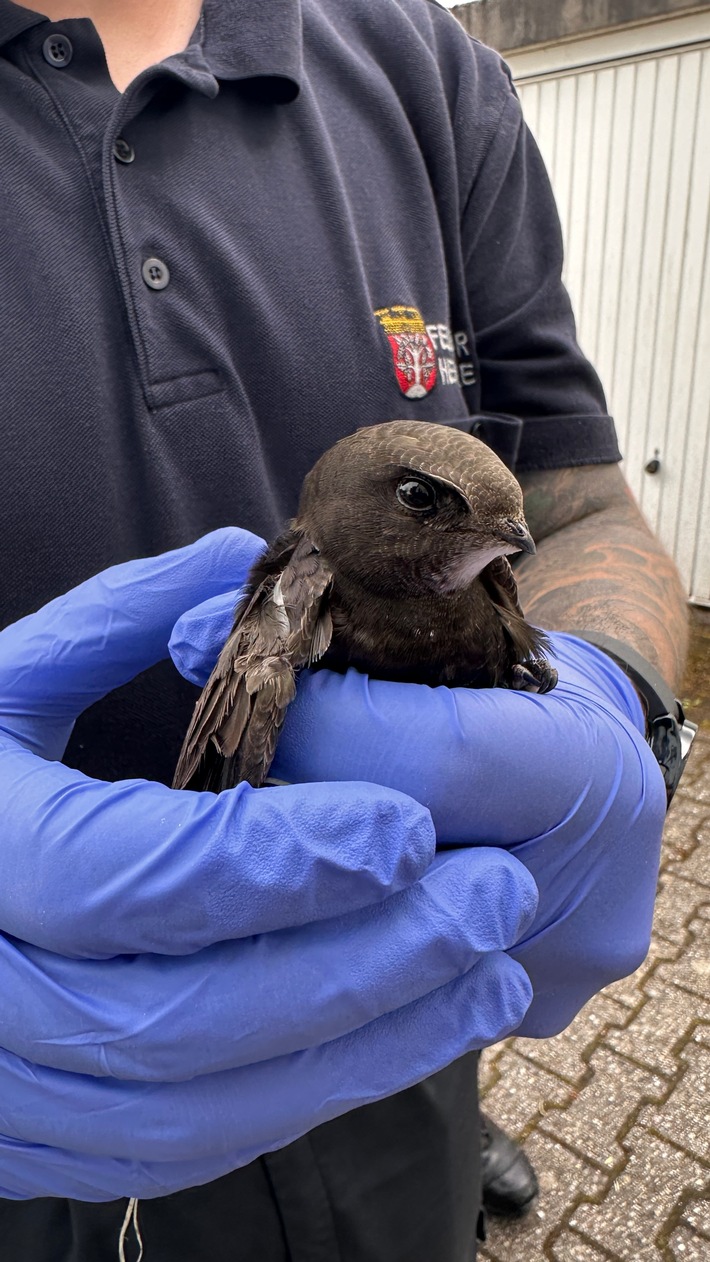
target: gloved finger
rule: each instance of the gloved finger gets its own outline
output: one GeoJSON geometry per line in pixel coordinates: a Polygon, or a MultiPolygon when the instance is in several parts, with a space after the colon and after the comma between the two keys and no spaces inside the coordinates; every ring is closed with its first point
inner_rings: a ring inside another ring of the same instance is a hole
{"type": "Polygon", "coordinates": [[[0,1133],[0,1199],[20,1201],[49,1196],[88,1202],[107,1202],[135,1195],[143,1200],[161,1197],[210,1182],[230,1171],[223,1155],[209,1159],[168,1162],[143,1162],[139,1160],[88,1157],[61,1147],[51,1147],[12,1139],[0,1133]]]}
{"type": "Polygon", "coordinates": [[[239,587],[255,557],[264,549],[263,541],[246,530],[227,528],[212,532],[189,546],[154,557],[132,561],[108,569],[0,632],[0,726],[36,751],[51,757],[44,745],[47,722],[64,727],[95,701],[167,656],[167,645],[174,624],[184,610],[213,595],[239,587]]]}
{"type": "Polygon", "coordinates": [[[549,634],[552,650],[552,657],[560,678],[567,687],[581,690],[588,696],[595,696],[603,703],[608,703],[626,716],[641,734],[645,733],[646,724],[642,705],[638,694],[630,679],[610,657],[595,646],[572,635],[557,632],[549,634]]]}
{"type": "MultiPolygon", "coordinates": [[[[550,657],[563,684],[580,688],[617,707],[644,733],[645,723],[640,699],[629,679],[606,654],[587,642],[563,633],[548,633],[552,650],[550,657]]],[[[204,686],[233,624],[235,608],[242,594],[241,589],[215,596],[181,615],[174,628],[169,647],[173,661],[185,678],[200,686],[204,686]]]]}
{"type": "Polygon", "coordinates": [[[653,753],[634,728],[626,740],[611,732],[616,753],[615,776],[594,787],[572,815],[540,842],[537,838],[511,848],[545,889],[530,933],[515,950],[515,955],[529,971],[535,987],[535,1001],[520,1032],[531,1037],[552,1037],[566,1027],[585,1003],[603,987],[637,970],[649,949],[666,806],[665,784],[653,753]]]}
{"type": "Polygon", "coordinates": [[[199,954],[170,961],[154,955],[96,961],[69,959],[0,937],[0,1044],[8,1051],[42,1065],[81,1074],[165,1082],[241,1066],[325,1043],[363,1026],[387,1012],[417,999],[468,971],[484,953],[511,947],[531,924],[538,898],[534,883],[522,864],[500,850],[459,851],[438,857],[418,883],[376,907],[296,930],[269,933],[238,943],[223,943],[199,954]]]}
{"type": "Polygon", "coordinates": [[[351,670],[344,675],[326,671],[307,672],[300,676],[296,699],[289,708],[271,772],[283,781],[331,780],[346,775],[381,783],[417,798],[431,811],[440,845],[465,844],[509,845],[548,833],[573,817],[580,801],[592,793],[601,807],[618,775],[618,744],[641,740],[634,724],[616,707],[578,684],[561,680],[554,692],[541,696],[502,689],[472,690],[387,683],[351,670]]]}
{"type": "Polygon", "coordinates": [[[612,693],[630,687],[620,671],[600,684],[588,650],[568,640],[569,673],[552,693],[542,697],[496,690],[411,689],[369,680],[353,671],[343,678],[322,671],[304,679],[277,752],[274,773],[288,780],[313,775],[326,779],[346,757],[354,775],[365,775],[417,796],[431,811],[440,844],[501,844],[526,864],[540,891],[539,909],[528,937],[513,952],[529,972],[536,995],[521,1029],[526,1034],[547,1038],[564,1028],[595,991],[638,967],[647,952],[666,800],[661,772],[632,715],[635,707],[612,703],[612,693]],[[333,706],[349,714],[348,746],[338,742],[333,706]],[[308,744],[315,715],[318,725],[319,742],[308,744]]]}
{"type": "Polygon", "coordinates": [[[174,627],[169,642],[169,652],[176,667],[185,678],[201,687],[206,683],[222,648],[233,626],[235,611],[241,597],[243,588],[216,596],[189,610],[180,617],[174,627]]]}
{"type": "MultiPolygon", "coordinates": [[[[344,1037],[316,1048],[239,1069],[203,1076],[176,1084],[127,1084],[112,1079],[84,1077],[35,1066],[0,1051],[0,1134],[29,1144],[63,1148],[92,1160],[108,1157],[143,1162],[223,1161],[222,1173],[248,1162],[266,1150],[286,1144],[317,1125],[361,1105],[381,1099],[426,1078],[465,1053],[503,1038],[519,1025],[532,995],[524,970],[502,952],[484,956],[467,974],[435,992],[344,1037]]],[[[12,1185],[12,1173],[0,1158],[0,1185],[12,1185]]],[[[124,1185],[119,1194],[144,1195],[144,1188],[124,1185]]]]}
{"type": "Polygon", "coordinates": [[[150,952],[180,956],[218,942],[329,918],[376,902],[416,881],[430,863],[436,846],[430,815],[413,800],[370,784],[312,785],[256,790],[245,784],[219,795],[174,790],[147,781],[96,782],[58,763],[49,763],[0,737],[0,799],[3,803],[3,879],[0,883],[0,930],[58,954],[95,956],[150,952]]]}

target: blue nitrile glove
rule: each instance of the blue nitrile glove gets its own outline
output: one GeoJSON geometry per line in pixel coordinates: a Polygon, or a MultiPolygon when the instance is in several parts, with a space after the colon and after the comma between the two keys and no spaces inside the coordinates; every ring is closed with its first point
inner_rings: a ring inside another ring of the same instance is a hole
{"type": "MultiPolygon", "coordinates": [[[[499,846],[527,865],[539,888],[538,914],[526,937],[511,954],[523,964],[533,984],[534,999],[518,1033],[546,1038],[562,1030],[596,991],[639,966],[648,949],[666,801],[662,774],[645,740],[642,705],[630,681],[606,655],[586,642],[557,633],[551,637],[560,682],[554,691],[543,696],[511,691],[432,688],[375,681],[353,670],[343,676],[323,670],[302,676],[279,743],[271,774],[285,781],[336,780],[349,776],[386,785],[411,795],[430,810],[440,846],[499,846]]],[[[189,613],[175,626],[171,651],[183,674],[203,683],[231,624],[233,598],[220,597],[189,613]]]]}
{"type": "MultiPolygon", "coordinates": [[[[535,884],[521,863],[495,848],[434,857],[435,835],[428,811],[398,792],[362,783],[314,784],[256,791],[245,785],[220,795],[179,792],[145,781],[100,784],[58,763],[74,719],[88,704],[166,655],[171,628],[183,610],[240,583],[262,542],[242,531],[224,530],[176,552],[110,569],[0,634],[0,782],[2,854],[0,906],[0,1197],[57,1195],[86,1200],[158,1196],[213,1179],[352,1107],[389,1095],[429,1075],[469,1049],[494,1041],[519,1025],[532,993],[523,969],[504,952],[530,925],[536,902],[535,884]]],[[[352,734],[344,726],[336,740],[351,750],[352,734]]]]}

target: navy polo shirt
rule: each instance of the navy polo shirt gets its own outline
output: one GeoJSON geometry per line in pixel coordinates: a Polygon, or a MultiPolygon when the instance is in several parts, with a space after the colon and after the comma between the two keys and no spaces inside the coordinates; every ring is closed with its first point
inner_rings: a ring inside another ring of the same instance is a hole
{"type": "Polygon", "coordinates": [[[522,418],[483,430],[520,470],[619,458],[598,379],[578,349],[569,304],[560,282],[561,239],[549,183],[498,55],[470,40],[450,14],[423,0],[208,0],[189,49],[142,73],[122,96],[112,85],[97,34],[88,19],[54,22],[0,0],[0,236],[2,242],[0,412],[3,418],[3,572],[12,574],[6,622],[109,563],[188,542],[208,529],[230,521],[272,537],[294,508],[302,476],[327,445],[358,426],[398,417],[452,422],[483,410],[522,418]]]}
{"type": "MultiPolygon", "coordinates": [[[[577,346],[573,318],[561,280],[562,242],[549,182],[498,54],[471,40],[449,13],[423,0],[208,0],[188,49],[143,72],[122,95],[112,86],[96,30],[88,19],[51,22],[6,0],[0,0],[0,241],[0,404],[4,495],[0,509],[0,570],[5,578],[0,625],[12,621],[107,565],[185,544],[211,529],[232,522],[272,538],[295,509],[301,479],[326,446],[359,426],[400,417],[465,424],[482,411],[510,418],[476,422],[476,431],[519,470],[619,459],[599,380],[577,346]]],[[[159,670],[156,682],[123,691],[78,727],[68,758],[92,775],[170,777],[193,696],[159,670]]]]}
{"type": "MultiPolygon", "coordinates": [[[[85,18],[57,22],[0,0],[0,401],[3,496],[0,502],[1,626],[110,564],[183,544],[220,525],[237,523],[272,538],[295,508],[302,476],[327,446],[356,427],[399,417],[473,426],[520,471],[619,459],[599,380],[577,346],[572,315],[561,281],[561,234],[545,172],[504,66],[497,54],[469,39],[451,15],[427,0],[207,0],[188,49],[143,72],[121,96],[111,83],[97,32],[85,18]]],[[[165,1221],[181,1224],[164,1256],[158,1228],[150,1256],[177,1258],[197,1219],[195,1248],[186,1257],[226,1258],[356,1259],[455,1262],[471,1256],[475,1219],[475,1080],[453,1066],[432,1083],[341,1120],[210,1189],[171,1198],[165,1221]],[[399,1181],[386,1161],[394,1135],[400,1136],[399,1181]],[[328,1189],[312,1152],[327,1153],[328,1189]]],[[[101,703],[78,723],[67,759],[92,775],[170,777],[195,693],[166,665],[101,703]]],[[[32,1262],[55,1259],[70,1219],[56,1201],[44,1208],[5,1206],[1,1226],[5,1247],[32,1262]]],[[[104,1259],[101,1212],[122,1218],[117,1207],[84,1207],[73,1228],[93,1262],[104,1259]]],[[[105,1257],[116,1256],[111,1219],[105,1257]]]]}

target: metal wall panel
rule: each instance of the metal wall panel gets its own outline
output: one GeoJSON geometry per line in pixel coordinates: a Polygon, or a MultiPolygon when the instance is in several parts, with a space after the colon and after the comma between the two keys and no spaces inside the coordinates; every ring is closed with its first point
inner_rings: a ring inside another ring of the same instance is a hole
{"type": "Polygon", "coordinates": [[[580,343],[600,371],[617,424],[627,477],[649,521],[675,557],[693,600],[710,605],[710,254],[710,49],[702,39],[685,47],[663,47],[661,25],[658,51],[615,57],[607,35],[603,62],[574,67],[574,46],[569,46],[570,67],[549,72],[550,50],[546,49],[539,74],[529,53],[519,64],[518,88],[526,117],[548,166],[560,211],[566,246],[566,279],[578,319],[580,343]],[[657,453],[661,470],[654,476],[644,469],[657,453]]]}

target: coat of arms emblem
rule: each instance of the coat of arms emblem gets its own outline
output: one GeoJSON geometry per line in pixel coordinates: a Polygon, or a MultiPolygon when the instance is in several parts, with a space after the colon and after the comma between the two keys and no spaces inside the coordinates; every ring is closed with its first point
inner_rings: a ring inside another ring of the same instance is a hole
{"type": "Polygon", "coordinates": [[[395,374],[402,393],[409,399],[423,398],[433,389],[437,379],[437,365],[434,345],[426,330],[423,318],[418,309],[405,306],[395,306],[380,309],[374,312],[386,335],[392,352],[395,374]]]}

